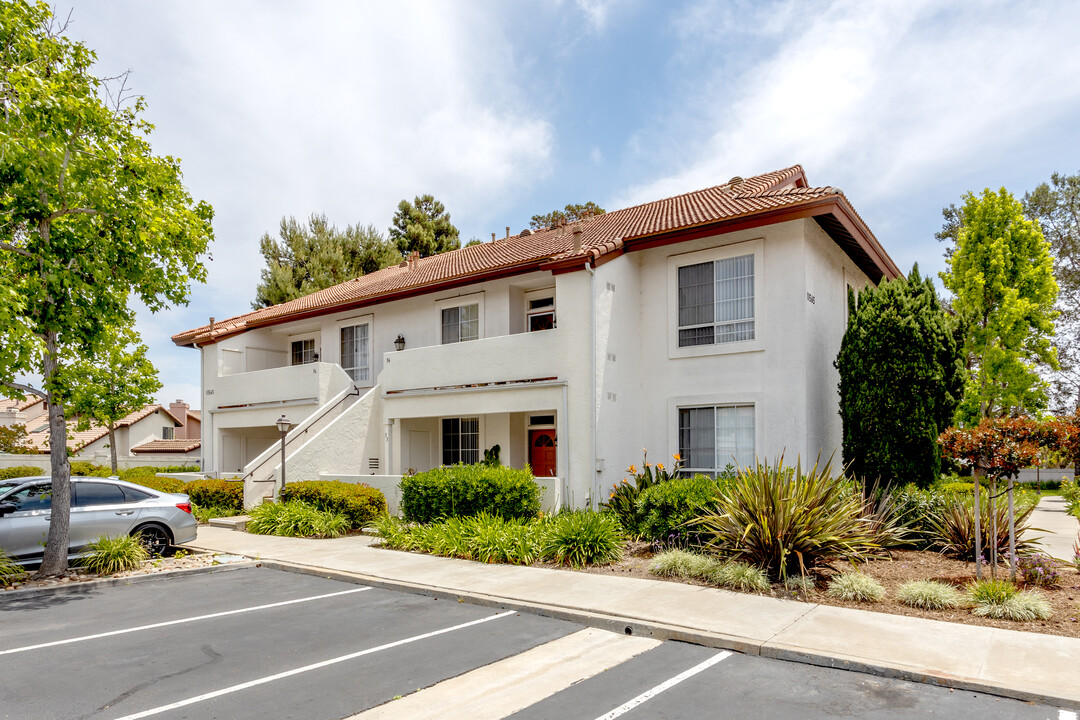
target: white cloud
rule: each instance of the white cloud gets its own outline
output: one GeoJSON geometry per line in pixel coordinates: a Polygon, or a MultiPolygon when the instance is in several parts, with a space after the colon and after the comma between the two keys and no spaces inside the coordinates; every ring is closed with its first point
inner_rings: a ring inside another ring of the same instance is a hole
{"type": "MultiPolygon", "coordinates": [[[[709,76],[688,81],[677,119],[664,121],[635,138],[637,146],[671,153],[667,138],[679,137],[684,151],[662,177],[630,189],[617,204],[639,202],[801,162],[814,182],[855,184],[862,199],[909,189],[933,175],[967,164],[978,164],[1003,146],[1019,142],[1080,105],[1080,56],[1075,53],[1075,28],[1080,25],[1080,5],[1048,3],[1018,5],[914,2],[870,3],[838,0],[830,3],[788,3],[734,16],[724,4],[704,3],[687,12],[675,24],[685,48],[745,40],[747,34],[782,40],[771,45],[768,55],[749,66],[731,58],[709,76]]],[[[693,63],[692,50],[682,61],[693,63]]]]}

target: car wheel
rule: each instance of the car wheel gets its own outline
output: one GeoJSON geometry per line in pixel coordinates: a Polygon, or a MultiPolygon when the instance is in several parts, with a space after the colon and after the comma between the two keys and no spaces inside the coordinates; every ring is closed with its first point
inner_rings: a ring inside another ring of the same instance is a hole
{"type": "Polygon", "coordinates": [[[169,531],[163,526],[156,524],[147,524],[140,527],[131,532],[132,536],[138,537],[151,556],[162,556],[171,545],[172,541],[169,531]]]}

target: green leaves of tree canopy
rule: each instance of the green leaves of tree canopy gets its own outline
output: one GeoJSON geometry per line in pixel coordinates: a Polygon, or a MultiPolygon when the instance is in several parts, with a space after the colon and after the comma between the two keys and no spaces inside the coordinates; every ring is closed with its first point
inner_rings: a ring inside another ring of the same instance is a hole
{"type": "Polygon", "coordinates": [[[555,210],[551,212],[532,216],[530,223],[530,229],[539,230],[575,221],[604,213],[606,211],[590,200],[584,204],[567,204],[563,210],[555,210]]]}
{"type": "Polygon", "coordinates": [[[267,233],[260,240],[260,251],[266,262],[252,307],[256,309],[288,301],[381,269],[401,261],[401,257],[396,248],[373,226],[348,225],[343,232],[328,221],[324,214],[311,214],[305,227],[292,217],[281,219],[278,240],[267,233]]]}
{"type": "Polygon", "coordinates": [[[940,475],[940,460],[936,437],[950,424],[963,390],[964,371],[960,349],[961,336],[957,321],[943,309],[931,280],[921,278],[916,264],[909,278],[885,282],[878,288],[869,287],[850,297],[848,325],[835,365],[840,373],[840,410],[843,426],[843,455],[852,475],[871,481],[902,484],[913,481],[924,487],[940,475]]]}
{"type": "Polygon", "coordinates": [[[17,374],[40,374],[50,406],[53,494],[51,521],[41,575],[58,574],[66,566],[70,468],[66,454],[63,382],[72,361],[100,349],[110,327],[130,325],[134,317],[128,301],[134,294],[152,311],[187,301],[189,280],[204,281],[206,272],[200,260],[212,239],[212,207],[193,202],[182,182],[178,159],[154,155],[147,139],[153,127],[140,116],[146,107],[141,97],[128,103],[123,85],[110,85],[90,73],[96,55],[86,47],[63,36],[46,4],[14,0],[0,5],[0,211],[0,384],[12,384],[17,374]]]}
{"type": "Polygon", "coordinates": [[[1047,407],[1047,383],[1038,376],[1036,365],[1058,366],[1050,340],[1054,333],[1054,305],[1057,292],[1049,246],[1037,224],[1024,217],[1022,206],[1003,188],[996,193],[986,189],[979,197],[969,192],[960,211],[960,226],[954,251],[949,258],[949,271],[940,274],[943,283],[955,296],[952,307],[964,321],[965,333],[963,349],[971,372],[957,418],[964,422],[1021,411],[1033,412],[1047,407]]]}
{"type": "Polygon", "coordinates": [[[115,433],[116,424],[127,415],[153,402],[155,394],[162,386],[156,369],[147,357],[148,348],[141,342],[138,334],[132,329],[125,328],[112,331],[107,342],[103,343],[97,355],[80,359],[72,364],[68,377],[69,385],[67,410],[79,416],[79,429],[85,429],[93,419],[108,429],[112,473],[118,473],[115,433]]]}
{"type": "Polygon", "coordinates": [[[395,242],[402,256],[406,256],[414,251],[418,251],[421,258],[460,248],[459,230],[450,222],[450,214],[446,211],[445,206],[429,194],[421,196],[415,196],[413,204],[403,199],[399,204],[389,229],[390,239],[395,242]]]}

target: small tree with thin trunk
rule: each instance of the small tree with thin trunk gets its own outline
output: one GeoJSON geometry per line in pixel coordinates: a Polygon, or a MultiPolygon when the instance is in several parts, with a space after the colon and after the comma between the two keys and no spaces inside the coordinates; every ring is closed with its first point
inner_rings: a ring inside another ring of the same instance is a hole
{"type": "Polygon", "coordinates": [[[51,519],[39,576],[59,575],[66,568],[71,496],[65,413],[72,362],[100,353],[111,328],[132,325],[134,314],[128,302],[133,295],[152,311],[187,302],[189,280],[206,280],[201,258],[212,239],[212,207],[192,200],[182,182],[178,160],[153,154],[147,138],[153,127],[143,119],[144,101],[127,93],[123,79],[103,80],[90,73],[96,55],[82,44],[64,36],[65,26],[56,23],[47,4],[18,1],[0,3],[0,278],[0,383],[20,393],[32,392],[48,400],[52,486],[51,519]],[[41,389],[16,382],[17,376],[41,376],[41,389]]]}
{"type": "Polygon", "coordinates": [[[118,472],[115,430],[118,422],[131,413],[154,401],[154,394],[162,387],[156,369],[147,357],[148,350],[134,330],[118,329],[103,347],[99,355],[73,363],[70,379],[73,384],[69,391],[68,410],[78,415],[78,430],[86,429],[93,420],[108,428],[112,472],[118,472]]]}

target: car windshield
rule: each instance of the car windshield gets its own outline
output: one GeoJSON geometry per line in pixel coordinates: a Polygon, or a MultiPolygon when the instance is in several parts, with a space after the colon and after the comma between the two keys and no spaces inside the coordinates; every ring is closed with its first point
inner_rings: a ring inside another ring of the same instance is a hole
{"type": "Polygon", "coordinates": [[[11,491],[15,487],[25,482],[24,478],[13,480],[0,480],[0,497],[11,491]]]}

